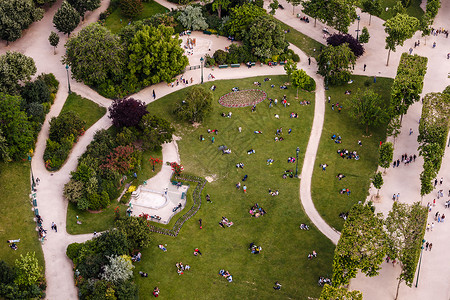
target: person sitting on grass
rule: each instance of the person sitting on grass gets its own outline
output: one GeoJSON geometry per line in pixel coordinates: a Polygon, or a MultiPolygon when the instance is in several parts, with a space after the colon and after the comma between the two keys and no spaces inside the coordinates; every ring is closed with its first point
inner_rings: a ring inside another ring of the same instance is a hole
{"type": "Polygon", "coordinates": [[[256,130],[253,132],[256,134],[262,134],[262,131],[256,130]]]}
{"type": "Polygon", "coordinates": [[[268,160],[267,158],[266,164],[269,165],[273,165],[271,164],[275,161],[273,159],[269,158],[268,160]]]}
{"type": "Polygon", "coordinates": [[[160,292],[159,288],[157,287],[155,287],[153,291],[153,293],[154,297],[158,297],[160,292]]]}
{"type": "Polygon", "coordinates": [[[300,229],[303,230],[309,230],[309,226],[303,223],[300,225],[300,229]]]}
{"type": "Polygon", "coordinates": [[[336,176],[339,180],[340,180],[346,177],[344,174],[340,173],[336,176]]]}
{"type": "Polygon", "coordinates": [[[278,281],[276,281],[274,287],[273,286],[274,290],[280,290],[282,286],[278,281]]]}
{"type": "Polygon", "coordinates": [[[202,254],[198,248],[195,248],[194,251],[194,256],[202,255],[202,254]]]}
{"type": "Polygon", "coordinates": [[[255,153],[255,150],[253,149],[251,149],[247,151],[247,154],[250,155],[255,153]]]}
{"type": "Polygon", "coordinates": [[[298,113],[293,113],[293,111],[290,115],[290,118],[298,118],[298,113]]]}
{"type": "Polygon", "coordinates": [[[244,164],[242,163],[237,163],[236,166],[236,168],[242,168],[243,169],[244,168],[244,164]]]}
{"type": "Polygon", "coordinates": [[[161,244],[157,246],[160,248],[158,249],[160,249],[165,252],[168,250],[161,244]]]}

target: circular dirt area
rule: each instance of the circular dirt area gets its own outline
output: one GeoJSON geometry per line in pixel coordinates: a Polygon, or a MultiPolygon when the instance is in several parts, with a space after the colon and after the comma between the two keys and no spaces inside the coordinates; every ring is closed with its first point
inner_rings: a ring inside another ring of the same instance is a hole
{"type": "Polygon", "coordinates": [[[267,94],[263,91],[258,89],[248,89],[250,90],[245,90],[233,92],[224,95],[219,99],[219,103],[223,106],[228,107],[243,107],[252,106],[257,104],[263,101],[267,98],[267,94]]]}

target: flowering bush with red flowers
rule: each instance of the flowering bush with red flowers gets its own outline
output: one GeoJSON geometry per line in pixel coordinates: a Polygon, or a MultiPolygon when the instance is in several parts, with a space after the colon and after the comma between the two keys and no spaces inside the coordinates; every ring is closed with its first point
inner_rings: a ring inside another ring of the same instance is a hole
{"type": "Polygon", "coordinates": [[[174,172],[176,176],[179,176],[184,169],[185,168],[181,165],[175,162],[171,162],[170,164],[168,161],[168,164],[172,167],[172,171],[174,172]]]}

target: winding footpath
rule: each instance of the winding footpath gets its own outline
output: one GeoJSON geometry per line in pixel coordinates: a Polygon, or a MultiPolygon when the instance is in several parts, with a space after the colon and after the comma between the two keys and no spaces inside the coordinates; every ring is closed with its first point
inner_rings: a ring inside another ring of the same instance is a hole
{"type": "MultiPolygon", "coordinates": [[[[107,114],[90,127],[74,147],[65,165],[57,172],[51,173],[46,170],[43,161],[43,155],[48,134],[50,118],[59,114],[65,101],[68,92],[66,71],[60,60],[67,37],[60,35],[60,44],[57,55],[52,55],[52,48],[48,42],[48,36],[53,28],[52,20],[54,13],[61,4],[62,0],[58,0],[45,15],[43,20],[34,24],[26,31],[21,39],[6,47],[4,43],[0,43],[0,55],[7,51],[18,51],[34,59],[38,70],[37,74],[52,72],[60,82],[60,87],[54,103],[39,134],[32,166],[35,176],[41,179],[37,194],[39,211],[44,220],[44,227],[49,228],[51,222],[55,222],[60,230],[57,234],[49,231],[48,239],[42,246],[44,254],[47,284],[47,299],[78,299],[77,290],[74,284],[72,264],[65,254],[67,245],[74,242],[82,242],[91,238],[92,234],[80,235],[69,235],[66,231],[67,202],[62,195],[64,184],[70,179],[70,172],[76,169],[78,157],[83,153],[97,131],[112,126],[107,114]]],[[[314,62],[308,67],[307,56],[299,49],[291,44],[291,48],[302,58],[299,66],[315,79],[317,85],[314,118],[310,137],[305,155],[300,184],[300,200],[307,214],[317,228],[335,244],[339,239],[339,233],[328,225],[320,216],[314,206],[311,196],[311,181],[318,147],[323,126],[325,110],[325,96],[322,78],[316,74],[317,67],[314,62]]],[[[373,17],[370,29],[371,39],[366,48],[366,54],[359,60],[355,70],[356,74],[366,74],[362,69],[363,63],[367,65],[367,75],[376,76],[394,77],[400,54],[409,46],[401,47],[391,55],[390,67],[386,69],[384,60],[388,53],[379,45],[384,43],[383,21],[373,17]]],[[[286,74],[282,66],[270,67],[261,67],[218,70],[213,71],[216,79],[234,79],[264,75],[286,74]]],[[[389,179],[389,187],[384,186],[381,193],[392,194],[391,188],[395,187],[403,195],[408,195],[408,189],[412,190],[410,201],[417,200],[417,192],[418,186],[415,181],[411,188],[405,187],[401,181],[403,175],[408,175],[417,179],[422,163],[417,163],[413,172],[406,168],[395,170],[389,179]]],[[[429,55],[430,49],[424,47],[417,50],[430,58],[429,68],[423,92],[440,91],[449,83],[444,80],[435,80],[436,76],[442,76],[442,70],[436,67],[442,64],[442,58],[429,55]]],[[[311,23],[307,25],[292,16],[292,9],[277,10],[276,17],[298,30],[319,41],[324,42],[321,33],[322,24],[318,24],[315,29],[311,23]]],[[[171,88],[167,84],[161,83],[143,90],[132,96],[148,103],[153,100],[151,91],[155,90],[158,98],[182,88],[182,86],[171,88]]],[[[83,84],[71,80],[72,91],[105,107],[109,106],[111,102],[83,84]]],[[[371,289],[374,284],[365,278],[357,278],[350,287],[364,291],[364,299],[380,299],[380,291],[371,289]]],[[[211,38],[196,32],[192,34],[199,40],[208,40],[211,55],[217,49],[222,49],[230,43],[224,38],[211,38]]],[[[408,152],[417,149],[417,142],[410,142],[416,137],[408,137],[404,132],[396,141],[395,156],[405,150],[403,145],[407,145],[408,152]]],[[[420,112],[420,104],[415,104],[405,118],[404,127],[413,127],[417,133],[417,116],[420,112]]],[[[87,14],[85,22],[77,28],[76,32],[88,24],[97,21],[100,12],[105,11],[109,4],[109,0],[103,0],[101,8],[87,14]]],[[[445,16],[449,15],[449,4],[444,2],[435,23],[446,24],[445,16]]],[[[185,72],[186,79],[192,77],[195,84],[200,81],[199,69],[185,72]]],[[[189,59],[192,65],[198,65],[199,60],[207,51],[195,53],[189,59]]],[[[392,289],[385,281],[391,280],[388,273],[374,278],[382,281],[383,286],[389,286],[388,296],[392,289]]],[[[447,150],[442,169],[450,173],[448,169],[450,158],[447,150]]],[[[163,0],[156,1],[172,10],[174,5],[163,0]]],[[[377,210],[386,211],[390,205],[382,203],[377,206],[377,210]]],[[[407,299],[426,299],[414,294],[407,299]]],[[[279,1],[287,8],[292,7],[283,0],[279,1]]],[[[364,24],[367,15],[363,14],[361,28],[364,24]]],[[[428,271],[423,266],[424,280],[428,271]]],[[[444,269],[448,276],[442,278],[449,278],[450,270],[444,269]]],[[[439,244],[433,250],[439,252],[439,244]]],[[[433,261],[432,266],[441,267],[433,261]]],[[[432,43],[433,38],[429,38],[428,43],[432,43]]],[[[350,32],[356,28],[354,23],[350,32]]],[[[450,70],[448,66],[442,69],[450,70]]],[[[409,289],[401,292],[408,293],[409,289]]]]}

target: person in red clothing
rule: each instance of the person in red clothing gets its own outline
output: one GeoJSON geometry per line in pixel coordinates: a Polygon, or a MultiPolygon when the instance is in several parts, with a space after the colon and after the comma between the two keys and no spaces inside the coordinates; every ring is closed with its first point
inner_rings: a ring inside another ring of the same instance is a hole
{"type": "Polygon", "coordinates": [[[160,290],[159,289],[158,287],[155,287],[153,291],[153,293],[154,297],[158,297],[159,295],[160,290]]]}

